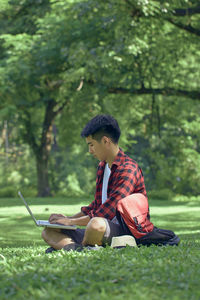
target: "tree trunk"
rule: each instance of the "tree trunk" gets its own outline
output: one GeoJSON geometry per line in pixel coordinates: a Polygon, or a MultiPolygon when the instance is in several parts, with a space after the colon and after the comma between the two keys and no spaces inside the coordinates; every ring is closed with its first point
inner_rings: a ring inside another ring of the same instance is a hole
{"type": "Polygon", "coordinates": [[[48,176],[48,163],[51,150],[52,146],[52,136],[53,122],[56,116],[62,111],[65,106],[67,102],[66,101],[60,106],[56,109],[57,103],[54,99],[50,99],[46,101],[45,110],[45,114],[42,126],[42,135],[38,143],[36,138],[37,134],[34,130],[34,127],[31,120],[31,114],[28,110],[24,111],[24,116],[22,120],[26,129],[24,133],[24,141],[30,146],[34,153],[36,161],[37,175],[37,180],[38,196],[42,197],[51,196],[49,183],[48,176]]]}
{"type": "Polygon", "coordinates": [[[8,124],[7,119],[6,122],[5,120],[3,124],[2,137],[3,141],[5,144],[5,150],[6,164],[8,163],[8,159],[9,147],[8,130],[8,124]]]}
{"type": "Polygon", "coordinates": [[[53,118],[51,114],[51,110],[49,109],[50,110],[46,110],[46,115],[43,126],[43,132],[40,146],[36,154],[37,177],[37,179],[38,197],[44,197],[51,196],[50,188],[49,184],[48,175],[48,165],[49,157],[52,145],[52,128],[53,118]]]}
{"type": "Polygon", "coordinates": [[[36,158],[37,174],[37,183],[38,197],[43,197],[50,196],[50,190],[48,176],[48,157],[41,157],[37,156],[36,158]]]}
{"type": "Polygon", "coordinates": [[[38,196],[43,197],[50,196],[50,189],[48,177],[48,162],[51,149],[52,141],[52,125],[57,112],[54,112],[54,107],[56,106],[56,102],[50,99],[47,104],[45,110],[45,114],[42,126],[42,134],[39,143],[36,140],[36,134],[32,125],[31,119],[31,115],[29,111],[25,111],[25,117],[23,120],[26,130],[24,135],[24,139],[29,145],[33,151],[35,156],[36,162],[37,174],[37,178],[38,196]]]}

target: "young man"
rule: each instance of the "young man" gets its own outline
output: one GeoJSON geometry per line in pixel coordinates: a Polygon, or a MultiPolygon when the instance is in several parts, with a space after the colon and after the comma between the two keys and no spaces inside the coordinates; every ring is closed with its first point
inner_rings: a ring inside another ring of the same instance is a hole
{"type": "MultiPolygon", "coordinates": [[[[116,216],[116,209],[118,201],[130,195],[137,194],[147,196],[142,171],[136,162],[127,156],[119,147],[118,143],[120,135],[120,129],[116,120],[111,115],[98,115],[90,120],[82,131],[81,136],[85,138],[88,145],[90,154],[100,161],[97,172],[95,200],[90,205],[81,207],[81,211],[70,218],[61,214],[52,214],[48,220],[52,223],[59,223],[67,225],[71,225],[86,226],[86,229],[82,229],[70,230],[45,228],[42,234],[43,239],[52,247],[47,249],[46,253],[64,248],[65,250],[76,249],[77,247],[91,245],[89,246],[111,244],[111,239],[128,233],[122,225],[118,223],[116,216]]],[[[148,211],[147,218],[149,218],[148,211]]]]}

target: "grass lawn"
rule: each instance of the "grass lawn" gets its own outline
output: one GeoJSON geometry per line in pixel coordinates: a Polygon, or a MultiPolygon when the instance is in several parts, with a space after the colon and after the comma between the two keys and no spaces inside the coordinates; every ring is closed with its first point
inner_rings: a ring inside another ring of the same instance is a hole
{"type": "MultiPolygon", "coordinates": [[[[0,299],[93,299],[171,299],[200,299],[200,290],[199,286],[200,270],[199,266],[200,256],[200,232],[199,228],[200,202],[191,202],[179,203],[155,200],[150,202],[151,220],[157,227],[174,230],[181,237],[181,244],[177,247],[159,247],[153,246],[149,247],[117,249],[105,248],[99,251],[71,252],[60,251],[47,255],[43,254],[47,247],[40,237],[42,229],[36,227],[27,212],[20,199],[0,199],[0,299]]],[[[54,199],[27,199],[37,219],[47,219],[50,213],[55,212],[70,214],[77,212],[82,205],[86,204],[86,199],[54,199]]]]}

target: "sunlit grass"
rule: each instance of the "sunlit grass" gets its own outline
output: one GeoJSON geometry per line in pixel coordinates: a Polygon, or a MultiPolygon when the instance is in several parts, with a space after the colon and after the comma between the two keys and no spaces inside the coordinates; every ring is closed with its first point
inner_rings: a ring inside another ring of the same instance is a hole
{"type": "MultiPolygon", "coordinates": [[[[35,226],[24,206],[19,199],[0,199],[0,299],[93,299],[149,299],[155,300],[166,299],[174,300],[185,299],[200,299],[199,281],[200,273],[199,263],[200,257],[200,228],[199,224],[200,202],[175,203],[168,201],[150,201],[151,220],[158,227],[172,230],[181,237],[181,244],[177,247],[153,247],[129,248],[117,250],[108,247],[97,252],[69,252],[59,251],[45,256],[44,252],[47,247],[40,237],[42,229],[35,226]]],[[[71,215],[78,211],[82,205],[86,204],[92,199],[50,199],[27,199],[34,214],[39,219],[47,219],[50,213],[56,212],[65,213],[71,215]]]]}
{"type": "MultiPolygon", "coordinates": [[[[21,246],[40,245],[44,245],[44,243],[41,239],[41,234],[42,228],[37,228],[27,211],[20,198],[14,199],[0,199],[0,229],[1,227],[0,243],[1,247],[13,246],[21,246]]],[[[199,232],[199,228],[200,202],[192,202],[180,203],[169,201],[163,201],[155,200],[150,202],[151,221],[158,227],[170,229],[174,231],[182,237],[186,237],[190,239],[199,232]]],[[[36,219],[47,219],[51,213],[62,213],[68,215],[72,215],[80,210],[80,207],[89,203],[92,199],[74,198],[32,198],[30,199],[26,199],[36,219]]]]}
{"type": "MultiPolygon", "coordinates": [[[[25,206],[20,198],[15,199],[0,199],[0,228],[2,228],[0,236],[1,236],[0,243],[0,247],[12,247],[36,245],[44,245],[41,235],[42,227],[36,227],[25,206]]],[[[73,215],[74,213],[79,211],[81,206],[85,205],[85,199],[75,198],[33,198],[29,199],[26,199],[36,219],[47,220],[51,213],[62,213],[68,215],[73,215]]]]}

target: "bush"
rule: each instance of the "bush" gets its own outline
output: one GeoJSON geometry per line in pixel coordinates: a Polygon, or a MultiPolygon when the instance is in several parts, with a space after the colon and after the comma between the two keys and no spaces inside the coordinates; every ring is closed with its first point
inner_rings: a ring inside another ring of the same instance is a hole
{"type": "Polygon", "coordinates": [[[24,197],[36,197],[37,195],[37,189],[33,187],[24,187],[20,189],[19,187],[19,189],[22,193],[24,197]]]}
{"type": "Polygon", "coordinates": [[[9,187],[1,187],[0,190],[0,198],[15,197],[17,196],[17,190],[16,188],[12,186],[7,186],[9,187]]]}
{"type": "Polygon", "coordinates": [[[200,201],[200,196],[192,196],[194,195],[190,196],[182,195],[179,194],[174,197],[174,201],[179,202],[195,202],[200,201]]]}
{"type": "Polygon", "coordinates": [[[148,194],[147,193],[149,199],[153,200],[157,199],[158,200],[173,200],[174,196],[175,196],[172,190],[165,188],[167,189],[153,190],[149,191],[148,194]]]}
{"type": "Polygon", "coordinates": [[[22,193],[24,197],[35,197],[37,194],[37,190],[31,187],[32,188],[25,187],[20,189],[19,187],[15,186],[8,186],[6,187],[1,187],[0,190],[0,198],[9,198],[18,197],[18,191],[19,189],[22,193]]]}

